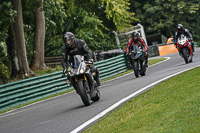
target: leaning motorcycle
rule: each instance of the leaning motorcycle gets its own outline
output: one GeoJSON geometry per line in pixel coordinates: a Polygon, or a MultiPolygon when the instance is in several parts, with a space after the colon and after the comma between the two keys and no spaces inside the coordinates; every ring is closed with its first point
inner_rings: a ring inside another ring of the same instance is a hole
{"type": "MultiPolygon", "coordinates": [[[[86,106],[88,106],[90,105],[92,101],[98,101],[100,98],[100,94],[99,87],[98,87],[96,82],[94,79],[95,73],[92,73],[88,66],[92,64],[86,64],[86,62],[84,60],[84,56],[79,55],[75,55],[74,57],[74,61],[71,66],[70,69],[67,74],[68,74],[68,78],[71,83],[75,89],[77,93],[78,94],[79,94],[83,102],[86,106]]],[[[65,74],[64,75],[65,77],[65,74]]]]}
{"type": "Polygon", "coordinates": [[[186,64],[190,62],[192,62],[193,58],[193,52],[192,45],[188,38],[186,36],[182,35],[178,38],[177,44],[177,48],[181,57],[185,59],[184,60],[186,64]]]}
{"type": "Polygon", "coordinates": [[[145,63],[145,60],[146,62],[144,55],[145,57],[145,55],[141,48],[136,45],[133,45],[133,50],[128,54],[131,56],[129,56],[131,59],[131,64],[133,68],[136,79],[137,77],[138,79],[139,75],[144,76],[146,75],[146,67],[147,67],[145,63]]]}

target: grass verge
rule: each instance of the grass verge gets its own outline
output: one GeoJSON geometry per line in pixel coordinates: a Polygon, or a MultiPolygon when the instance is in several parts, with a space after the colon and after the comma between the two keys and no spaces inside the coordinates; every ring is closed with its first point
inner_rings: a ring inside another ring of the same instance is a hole
{"type": "MultiPolygon", "coordinates": [[[[54,97],[60,95],[73,91],[74,91],[74,89],[70,89],[72,90],[69,90],[62,92],[46,97],[30,102],[16,106],[5,110],[0,111],[0,114],[7,112],[11,110],[12,110],[26,106],[40,101],[54,97]]],[[[44,70],[40,71],[42,70],[39,70],[34,72],[36,76],[37,75],[38,76],[48,74],[54,72],[63,70],[62,69],[62,67],[60,66],[55,67],[57,68],[51,68],[44,70]]],[[[105,78],[107,79],[102,80],[102,82],[108,81],[115,78],[125,75],[129,73],[133,72],[133,70],[129,70],[127,71],[122,73],[111,77],[109,78],[105,78]]],[[[149,65],[152,65],[162,61],[166,59],[167,58],[159,58],[161,59],[157,59],[149,60],[149,65]]]]}
{"type": "Polygon", "coordinates": [[[105,133],[112,133],[123,132],[127,133],[131,132],[138,133],[143,133],[150,132],[154,133],[161,132],[170,132],[193,133],[198,133],[200,130],[199,122],[200,124],[200,84],[200,67],[199,67],[176,76],[169,79],[157,85],[153,88],[136,97],[129,101],[121,107],[110,113],[107,117],[103,117],[101,120],[85,131],[85,133],[101,133],[102,131],[105,133]]]}

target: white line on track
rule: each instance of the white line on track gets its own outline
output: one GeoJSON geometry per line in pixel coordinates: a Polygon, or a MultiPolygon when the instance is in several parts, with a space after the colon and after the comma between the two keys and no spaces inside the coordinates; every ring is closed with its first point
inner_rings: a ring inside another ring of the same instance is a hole
{"type": "MultiPolygon", "coordinates": [[[[24,112],[28,110],[31,110],[29,109],[22,110],[20,111],[14,112],[12,111],[18,110],[18,109],[15,109],[11,110],[5,113],[1,114],[0,113],[0,118],[2,118],[8,116],[14,115],[19,113],[24,112]]],[[[22,109],[36,104],[49,100],[62,96],[70,93],[75,92],[73,91],[65,94],[64,94],[54,97],[47,99],[34,103],[27,105],[23,107],[19,108],[20,109],[22,109]]],[[[134,72],[130,73],[129,73],[125,75],[115,78],[111,80],[105,82],[109,82],[120,78],[124,77],[133,73],[134,72]]],[[[167,59],[158,63],[154,64],[149,67],[151,67],[155,65],[157,65],[166,61],[170,59],[172,57],[165,57],[163,58],[167,58],[167,59]]],[[[104,81],[103,83],[105,83],[104,81]]]]}
{"type": "Polygon", "coordinates": [[[41,123],[39,123],[34,125],[39,125],[48,123],[52,121],[53,120],[48,120],[50,121],[39,122],[41,123]]]}
{"type": "Polygon", "coordinates": [[[184,72],[189,70],[200,66],[200,65],[193,67],[192,67],[176,73],[166,77],[151,84],[135,92],[121,100],[111,106],[91,119],[87,121],[69,133],[76,133],[80,131],[93,122],[104,116],[106,114],[117,107],[121,104],[129,100],[138,94],[157,84],[166,80],[172,77],[184,72]]]}

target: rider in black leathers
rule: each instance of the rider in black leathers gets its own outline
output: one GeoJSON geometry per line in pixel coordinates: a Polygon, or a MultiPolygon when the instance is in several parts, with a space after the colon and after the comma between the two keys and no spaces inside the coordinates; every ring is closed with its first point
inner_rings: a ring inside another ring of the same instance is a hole
{"type": "MultiPolygon", "coordinates": [[[[91,65],[89,65],[89,67],[92,73],[95,72],[96,74],[96,81],[98,86],[102,85],[101,84],[101,81],[99,76],[99,72],[97,68],[93,65],[92,53],[89,49],[85,42],[86,41],[80,40],[82,39],[77,39],[75,38],[73,33],[69,32],[66,32],[63,36],[64,45],[62,49],[62,63],[61,63],[64,70],[64,73],[66,73],[71,70],[70,69],[71,65],[69,64],[71,63],[73,59],[71,58],[75,55],[80,55],[84,56],[84,59],[89,63],[91,63],[91,65]]],[[[69,79],[69,76],[68,78],[71,82],[71,83],[74,87],[74,82],[69,79]]]]}
{"type": "Polygon", "coordinates": [[[188,36],[188,38],[192,45],[193,52],[194,54],[194,44],[193,40],[192,35],[189,31],[189,30],[184,28],[182,24],[178,24],[177,27],[177,32],[175,32],[175,40],[174,38],[175,43],[174,43],[177,47],[177,41],[181,34],[185,35],[187,38],[188,36]]]}

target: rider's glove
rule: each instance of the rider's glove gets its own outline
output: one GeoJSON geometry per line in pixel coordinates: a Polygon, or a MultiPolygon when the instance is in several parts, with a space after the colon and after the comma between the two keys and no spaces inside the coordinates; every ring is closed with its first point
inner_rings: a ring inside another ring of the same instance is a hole
{"type": "Polygon", "coordinates": [[[63,73],[66,73],[70,71],[71,70],[69,66],[67,69],[66,67],[63,71],[63,73]]]}
{"type": "Polygon", "coordinates": [[[93,64],[93,59],[90,59],[85,62],[88,64],[93,64]]]}

